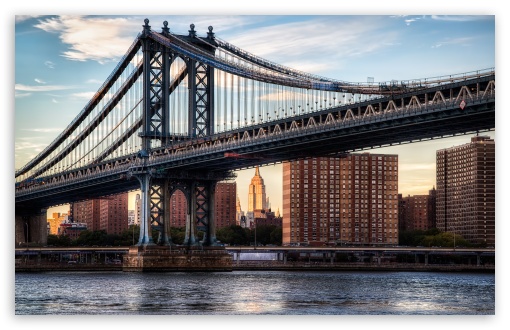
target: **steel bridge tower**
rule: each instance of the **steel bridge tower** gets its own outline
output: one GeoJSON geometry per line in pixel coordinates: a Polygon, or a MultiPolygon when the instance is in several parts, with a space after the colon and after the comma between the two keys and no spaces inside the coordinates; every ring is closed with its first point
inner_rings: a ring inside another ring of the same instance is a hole
{"type": "MultiPolygon", "coordinates": [[[[168,128],[170,112],[184,109],[172,109],[169,102],[170,88],[170,66],[178,57],[185,62],[189,94],[188,125],[188,139],[206,137],[214,133],[213,117],[214,109],[214,68],[170,49],[148,37],[150,30],[149,20],[145,19],[141,39],[143,54],[143,123],[141,135],[143,145],[138,155],[146,161],[149,157],[152,140],[159,140],[163,144],[169,144],[174,138],[168,128]]],[[[207,246],[217,245],[214,214],[214,194],[216,183],[232,176],[232,172],[196,172],[190,171],[175,173],[168,171],[160,173],[149,170],[145,163],[131,170],[131,175],[139,179],[142,202],[142,218],[138,245],[142,246],[158,244],[163,245],[172,245],[169,229],[169,201],[172,194],[180,189],[186,197],[188,206],[185,239],[184,244],[191,246],[201,244],[207,246]],[[154,242],[151,235],[151,227],[160,230],[158,242],[154,242]],[[204,232],[204,239],[199,243],[196,236],[198,229],[204,232]]],[[[179,36],[200,49],[214,54],[216,46],[211,26],[206,38],[198,38],[193,24],[190,24],[189,36],[179,36]]],[[[166,37],[170,32],[166,20],[161,32],[166,37]]]]}

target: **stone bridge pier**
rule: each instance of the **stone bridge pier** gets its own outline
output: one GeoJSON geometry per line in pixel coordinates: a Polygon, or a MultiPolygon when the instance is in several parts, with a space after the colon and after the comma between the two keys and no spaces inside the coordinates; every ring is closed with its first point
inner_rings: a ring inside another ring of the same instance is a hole
{"type": "Polygon", "coordinates": [[[32,245],[42,246],[47,244],[48,233],[47,230],[47,209],[45,208],[37,211],[29,211],[21,212],[16,209],[15,222],[15,247],[20,247],[32,245]]]}

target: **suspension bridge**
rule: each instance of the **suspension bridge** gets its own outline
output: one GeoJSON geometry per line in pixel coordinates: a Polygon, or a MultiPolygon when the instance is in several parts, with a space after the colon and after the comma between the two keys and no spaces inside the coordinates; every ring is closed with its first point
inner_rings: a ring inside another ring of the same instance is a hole
{"type": "Polygon", "coordinates": [[[185,244],[192,246],[197,244],[197,230],[204,231],[203,246],[216,245],[214,218],[214,187],[217,182],[235,177],[235,170],[296,159],[319,156],[339,157],[351,152],[378,147],[426,140],[495,129],[495,69],[485,69],[473,72],[421,79],[372,83],[353,83],[310,74],[271,62],[218,38],[211,28],[201,37],[191,23],[188,36],[171,33],[166,20],[160,32],[153,31],[146,18],[142,30],[108,78],[78,115],[56,139],[34,158],[15,172],[15,199],[16,233],[23,233],[23,223],[31,222],[31,236],[39,235],[42,242],[46,231],[46,211],[48,207],[140,189],[142,197],[142,220],[138,246],[171,244],[168,221],[169,210],[165,203],[176,190],[182,190],[188,202],[185,244]],[[150,227],[159,227],[161,242],[153,242],[150,227]]]}

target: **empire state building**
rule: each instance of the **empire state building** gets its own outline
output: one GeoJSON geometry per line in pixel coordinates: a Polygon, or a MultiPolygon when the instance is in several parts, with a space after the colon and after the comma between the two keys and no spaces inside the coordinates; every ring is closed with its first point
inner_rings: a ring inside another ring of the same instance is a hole
{"type": "Polygon", "coordinates": [[[248,204],[248,208],[247,212],[253,212],[256,210],[266,210],[266,197],[264,181],[259,172],[259,167],[256,167],[255,177],[254,175],[249,186],[248,204]]]}

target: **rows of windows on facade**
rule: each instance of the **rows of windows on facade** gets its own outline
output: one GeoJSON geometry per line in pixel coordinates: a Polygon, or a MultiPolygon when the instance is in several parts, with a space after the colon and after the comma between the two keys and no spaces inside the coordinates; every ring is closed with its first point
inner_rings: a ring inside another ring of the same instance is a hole
{"type": "MultiPolygon", "coordinates": [[[[485,136],[475,136],[466,144],[436,151],[436,185],[425,195],[403,196],[398,193],[398,155],[362,153],[330,157],[302,159],[283,163],[283,210],[272,211],[260,168],[256,167],[249,187],[247,211],[242,210],[235,182],[221,182],[216,185],[215,202],[215,220],[217,228],[235,225],[247,228],[263,225],[274,225],[282,227],[282,245],[368,244],[398,245],[398,232],[404,230],[426,230],[434,228],[461,236],[471,243],[495,246],[495,141],[485,136]]],[[[63,234],[77,237],[82,230],[104,230],[110,234],[119,234],[133,224],[140,224],[141,214],[141,195],[136,195],[135,210],[128,210],[128,193],[70,204],[69,214],[54,213],[48,221],[49,234],[63,234]]],[[[188,210],[186,198],[179,189],[169,200],[170,226],[185,228],[188,210]]]]}

